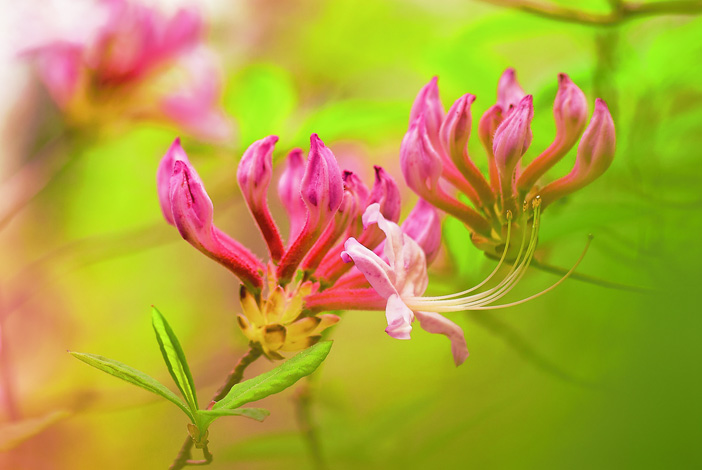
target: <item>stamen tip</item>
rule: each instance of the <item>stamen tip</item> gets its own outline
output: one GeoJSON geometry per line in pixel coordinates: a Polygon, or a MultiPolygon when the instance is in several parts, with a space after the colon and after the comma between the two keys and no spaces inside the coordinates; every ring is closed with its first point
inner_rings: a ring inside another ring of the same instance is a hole
{"type": "Polygon", "coordinates": [[[507,210],[506,215],[507,220],[510,221],[511,221],[513,216],[511,211],[509,210],[507,210]]]}
{"type": "Polygon", "coordinates": [[[588,235],[588,241],[592,241],[594,238],[594,234],[590,233],[588,235]]]}

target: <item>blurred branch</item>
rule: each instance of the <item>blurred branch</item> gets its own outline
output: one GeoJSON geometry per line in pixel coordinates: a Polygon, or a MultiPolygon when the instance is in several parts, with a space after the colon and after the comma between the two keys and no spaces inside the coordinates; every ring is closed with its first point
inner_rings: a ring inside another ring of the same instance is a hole
{"type": "Polygon", "coordinates": [[[627,2],[615,0],[609,0],[612,11],[606,14],[591,13],[540,1],[522,0],[477,0],[481,2],[504,7],[512,8],[549,19],[586,25],[605,26],[617,25],[630,20],[644,17],[670,15],[694,15],[702,13],[702,1],[665,1],[650,3],[627,2]]]}
{"type": "Polygon", "coordinates": [[[485,315],[479,311],[467,311],[467,316],[473,321],[501,339],[524,359],[542,371],[563,381],[587,388],[596,388],[596,384],[575,377],[565,370],[540,353],[517,331],[505,323],[499,320],[497,316],[493,315],[485,315]]]}
{"type": "MultiPolygon", "coordinates": [[[[220,389],[216,392],[207,408],[212,409],[213,405],[227,395],[233,386],[240,382],[243,378],[244,373],[247,367],[258,359],[262,355],[262,351],[258,348],[252,346],[247,352],[237,363],[228,376],[227,379],[220,389]]],[[[191,459],[194,442],[190,436],[187,436],[169,470],[179,470],[187,466],[198,466],[207,465],[212,462],[213,458],[206,445],[202,448],[205,460],[195,460],[191,459]]]]}
{"type": "Polygon", "coordinates": [[[35,157],[25,164],[11,177],[0,186],[0,231],[67,166],[71,159],[65,147],[65,134],[60,134],[47,142],[39,151],[35,157]]]}

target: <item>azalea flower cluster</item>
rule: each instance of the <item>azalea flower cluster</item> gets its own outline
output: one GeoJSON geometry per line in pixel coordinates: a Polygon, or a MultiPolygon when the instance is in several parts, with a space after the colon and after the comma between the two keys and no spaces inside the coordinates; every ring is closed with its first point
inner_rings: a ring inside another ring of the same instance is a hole
{"type": "Polygon", "coordinates": [[[469,154],[468,145],[472,125],[471,106],[475,99],[474,95],[466,94],[459,98],[446,113],[441,102],[436,78],[421,89],[411,109],[409,129],[403,140],[401,148],[401,167],[408,186],[422,198],[462,221],[471,232],[471,239],[478,248],[495,257],[502,256],[510,226],[513,251],[507,257],[513,260],[518,250],[518,241],[524,232],[531,232],[534,214],[531,202],[539,196],[541,211],[557,200],[587,185],[602,175],[612,162],[615,150],[615,132],[612,118],[604,101],[598,98],[588,126],[588,104],[584,93],[564,74],[559,74],[559,85],[553,106],[556,134],[551,144],[523,168],[522,160],[532,141],[531,121],[534,113],[532,95],[526,95],[517,81],[514,70],[510,68],[503,73],[497,85],[497,102],[484,113],[478,123],[478,135],[487,156],[489,178],[484,177],[469,154]],[[576,161],[570,174],[542,186],[539,182],[541,177],[568,153],[579,140],[576,161]],[[470,206],[454,196],[453,190],[459,190],[470,202],[470,206]]]}
{"type": "Polygon", "coordinates": [[[51,97],[74,125],[109,124],[116,116],[121,118],[158,120],[171,122],[201,138],[223,140],[231,135],[230,124],[217,104],[220,94],[219,75],[213,55],[203,44],[204,24],[200,13],[193,9],[181,9],[170,17],[153,8],[124,0],[100,0],[82,15],[91,19],[75,18],[72,22],[81,21],[68,31],[43,31],[42,36],[24,50],[23,55],[34,57],[40,77],[51,97]],[[75,30],[83,30],[79,35],[75,30]]]}
{"type": "Polygon", "coordinates": [[[277,189],[290,221],[289,241],[286,245],[269,210],[267,195],[272,175],[272,153],[278,137],[270,136],[251,145],[241,159],[236,177],[248,207],[268,247],[269,261],[264,264],[250,251],[213,225],[213,206],[201,182],[177,139],[160,163],[157,180],[163,215],[192,245],[236,274],[242,280],[239,326],[251,342],[271,359],[282,359],[281,352],[303,349],[318,341],[323,330],[340,321],[338,316],[324,312],[343,310],[385,310],[389,336],[409,340],[415,318],[426,331],[447,336],[457,366],[469,355],[462,329],[441,313],[502,308],[523,303],[555,288],[576,269],[585,252],[563,278],[540,293],[506,304],[496,305],[524,276],[536,250],[541,212],[547,204],[593,181],[610,165],[614,151],[614,127],[604,102],[597,100],[594,116],[579,145],[575,169],[567,176],[539,189],[536,180],[570,149],[584,131],[587,108],[581,91],[563,74],[554,109],[557,133],[554,143],[522,171],[519,162],[531,140],[530,122],[533,114],[531,96],[525,96],[509,69],[498,85],[498,103],[485,113],[480,124],[480,136],[488,151],[491,177],[488,183],[467,154],[472,94],[460,98],[445,117],[435,79],[422,89],[412,108],[410,129],[401,145],[402,169],[408,184],[421,197],[402,225],[398,225],[401,208],[398,185],[382,168],[376,167],[376,180],[370,191],[353,172],[341,172],[333,154],[314,133],[306,163],[299,148],[290,152],[277,189]],[[441,240],[439,208],[458,218],[471,229],[474,244],[497,255],[500,261],[491,274],[477,286],[451,295],[424,297],[428,285],[427,266],[437,255],[441,240]],[[463,192],[474,204],[472,208],[450,195],[449,184],[463,192]]]}
{"type": "MultiPolygon", "coordinates": [[[[348,171],[342,173],[332,151],[313,133],[307,162],[301,149],[293,149],[288,156],[277,189],[290,221],[289,240],[286,244],[269,209],[267,194],[272,176],[272,155],[278,137],[269,136],[252,144],[241,158],[237,173],[237,179],[245,201],[268,248],[269,261],[265,264],[247,248],[218,229],[213,222],[213,206],[200,179],[177,139],[160,162],[157,177],[160,203],[166,220],[177,227],[182,237],[202,252],[232,271],[242,282],[240,293],[242,312],[238,317],[239,326],[250,341],[271,359],[283,359],[281,352],[305,349],[319,340],[321,332],[339,321],[338,315],[320,313],[345,308],[384,310],[384,301],[368,284],[363,276],[342,260],[343,241],[354,236],[374,249],[384,241],[384,233],[373,226],[363,224],[362,213],[369,205],[389,220],[397,221],[400,215],[400,192],[395,182],[381,167],[375,167],[375,183],[370,190],[357,175],[348,171]]],[[[440,244],[440,227],[436,210],[428,204],[419,204],[405,222],[405,233],[411,234],[423,248],[422,256],[434,257],[440,244]]]]}

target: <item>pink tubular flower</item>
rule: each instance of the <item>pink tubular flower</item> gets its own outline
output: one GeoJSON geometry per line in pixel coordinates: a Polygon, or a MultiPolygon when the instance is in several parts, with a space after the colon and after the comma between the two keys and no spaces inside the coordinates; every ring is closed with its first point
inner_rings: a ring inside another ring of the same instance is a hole
{"type": "Polygon", "coordinates": [[[591,123],[578,148],[578,163],[571,174],[544,187],[540,186],[540,179],[578,142],[585,128],[588,110],[585,96],[566,74],[559,74],[559,86],[553,106],[556,134],[552,144],[524,166],[522,161],[532,141],[531,121],[534,115],[532,97],[524,92],[517,80],[515,72],[512,68],[505,70],[498,83],[496,103],[483,114],[478,125],[478,134],[487,158],[488,178],[475,165],[468,151],[471,122],[470,108],[475,96],[467,94],[458,99],[445,116],[439,99],[436,78],[420,90],[410,113],[411,122],[400,149],[400,161],[404,177],[409,187],[427,202],[461,220],[471,230],[471,239],[476,246],[493,256],[501,256],[508,224],[514,224],[512,235],[517,237],[530,230],[530,202],[540,195],[542,210],[559,198],[585,186],[601,175],[612,160],[614,144],[614,126],[604,103],[599,99],[591,123]],[[456,190],[466,196],[470,205],[455,197],[456,190]],[[439,145],[435,144],[437,119],[441,119],[438,135],[439,145]],[[598,161],[593,167],[589,161],[598,161]]]}
{"type": "Polygon", "coordinates": [[[69,32],[44,35],[43,41],[36,42],[25,49],[24,54],[35,58],[39,74],[50,95],[72,123],[78,125],[108,124],[115,118],[152,119],[169,121],[202,138],[220,140],[230,138],[231,132],[230,125],[217,103],[220,93],[219,74],[212,55],[202,44],[204,31],[201,15],[194,9],[182,9],[169,18],[155,9],[125,0],[103,0],[97,3],[91,18],[98,25],[93,33],[80,35],[69,32]]]}

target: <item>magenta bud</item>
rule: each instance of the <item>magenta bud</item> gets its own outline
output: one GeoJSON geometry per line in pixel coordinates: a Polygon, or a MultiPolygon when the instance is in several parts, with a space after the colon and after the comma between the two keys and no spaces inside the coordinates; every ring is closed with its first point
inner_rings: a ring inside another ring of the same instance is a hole
{"type": "Polygon", "coordinates": [[[514,69],[510,67],[504,71],[498,82],[497,93],[497,105],[499,105],[506,114],[511,114],[512,109],[516,108],[521,100],[525,97],[525,93],[519,84],[516,78],[516,73],[514,69]]]}
{"type": "Polygon", "coordinates": [[[365,202],[364,208],[374,203],[379,203],[380,207],[380,213],[388,220],[395,222],[399,220],[401,208],[401,198],[399,189],[394,179],[380,166],[374,166],[375,174],[375,181],[369,197],[365,202]]]}
{"type": "Polygon", "coordinates": [[[583,92],[570,79],[567,74],[561,73],[559,76],[559,88],[554,102],[553,113],[556,125],[557,138],[560,144],[568,148],[575,143],[582,133],[586,125],[588,113],[588,107],[586,98],[583,92]]]}
{"type": "MultiPolygon", "coordinates": [[[[343,176],[345,191],[354,196],[359,210],[359,214],[365,209],[366,203],[369,197],[370,193],[368,189],[361,179],[354,173],[349,171],[344,171],[343,176]]],[[[355,217],[350,224],[348,232],[348,236],[353,237],[358,237],[363,228],[362,224],[359,217],[355,217]]],[[[341,211],[341,206],[339,210],[341,211]]]]}
{"type": "Polygon", "coordinates": [[[497,105],[493,105],[485,111],[480,120],[478,126],[478,134],[481,142],[489,155],[492,155],[493,147],[493,141],[495,133],[500,124],[502,123],[504,116],[501,106],[497,105]]]}
{"type": "Polygon", "coordinates": [[[589,125],[584,134],[578,146],[575,169],[579,174],[584,173],[588,183],[603,174],[613,161],[616,146],[615,129],[612,117],[604,100],[597,98],[595,104],[595,109],[589,125]]]}
{"type": "Polygon", "coordinates": [[[239,277],[248,286],[258,289],[262,284],[262,279],[260,273],[263,267],[253,254],[240,244],[223,233],[213,225],[213,205],[198,174],[190,164],[183,160],[176,160],[173,166],[173,173],[170,179],[170,188],[169,192],[170,202],[174,224],[178,229],[182,237],[197,249],[226,267],[239,277]]]}
{"type": "Polygon", "coordinates": [[[440,136],[444,151],[450,155],[459,168],[465,152],[470,135],[472,123],[472,117],[470,112],[470,108],[475,99],[475,95],[467,94],[457,100],[448,112],[444,121],[440,129],[440,136]]]}
{"type": "Polygon", "coordinates": [[[262,206],[267,206],[267,192],[272,174],[272,154],[275,145],[278,140],[278,136],[269,136],[251,144],[242,157],[238,166],[237,174],[237,178],[240,188],[249,207],[253,211],[261,210],[262,206]]]}
{"type": "Polygon", "coordinates": [[[437,151],[441,151],[439,136],[440,127],[444,119],[444,109],[439,96],[438,83],[438,77],[433,77],[431,81],[420,90],[411,108],[409,124],[411,126],[420,115],[424,117],[426,131],[432,144],[437,151]]]}
{"type": "Polygon", "coordinates": [[[267,194],[272,172],[272,155],[275,145],[278,140],[278,136],[269,136],[265,138],[255,142],[245,151],[238,166],[237,179],[246,203],[260,230],[268,247],[272,260],[277,261],[283,256],[284,246],[278,229],[270,213],[267,201],[267,194]]]}
{"type": "Polygon", "coordinates": [[[175,225],[170,198],[170,186],[175,164],[178,161],[183,162],[190,167],[190,163],[186,154],[180,143],[180,138],[176,138],[166,153],[162,158],[157,169],[157,188],[160,206],[163,213],[164,217],[169,224],[175,225]]]}
{"type": "Polygon", "coordinates": [[[417,203],[401,226],[403,232],[413,239],[424,251],[426,259],[428,265],[437,257],[441,243],[441,221],[437,210],[428,202],[420,198],[417,203]]]}
{"type": "Polygon", "coordinates": [[[302,149],[293,149],[288,155],[285,168],[279,179],[278,186],[278,195],[286,210],[290,221],[290,239],[295,239],[304,226],[307,215],[307,209],[301,195],[301,184],[305,171],[305,164],[302,149]]]}
{"type": "Polygon", "coordinates": [[[315,132],[310,138],[311,144],[308,160],[301,184],[301,195],[309,212],[312,224],[316,225],[321,221],[329,221],[338,208],[343,197],[343,185],[341,172],[335,157],[329,148],[327,148],[315,132]]]}
{"type": "Polygon", "coordinates": [[[424,121],[424,116],[420,115],[412,124],[403,139],[400,151],[400,158],[401,168],[407,185],[414,191],[423,197],[427,194],[438,190],[439,179],[442,173],[443,166],[440,157],[431,144],[424,121]]]}
{"type": "Polygon", "coordinates": [[[616,146],[615,129],[611,115],[604,101],[598,98],[595,103],[595,109],[589,124],[582,137],[578,147],[576,161],[573,169],[568,175],[545,186],[540,193],[544,206],[556,200],[585,186],[603,174],[613,161],[616,146]]]}
{"type": "Polygon", "coordinates": [[[500,172],[501,178],[511,177],[516,165],[528,148],[532,139],[532,134],[530,126],[533,115],[533,104],[531,95],[528,95],[520,101],[519,105],[500,125],[496,130],[493,142],[493,152],[497,166],[500,172]]]}
{"type": "Polygon", "coordinates": [[[174,223],[183,238],[199,248],[208,244],[211,237],[211,228],[213,221],[213,205],[196,170],[187,162],[179,159],[174,161],[172,175],[170,179],[170,200],[174,223]]]}

